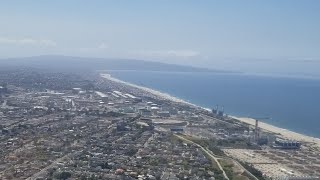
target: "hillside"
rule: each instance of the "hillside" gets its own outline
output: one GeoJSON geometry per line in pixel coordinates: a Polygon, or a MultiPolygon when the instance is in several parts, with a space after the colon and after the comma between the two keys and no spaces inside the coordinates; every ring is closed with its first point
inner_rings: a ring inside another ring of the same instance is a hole
{"type": "Polygon", "coordinates": [[[77,57],[65,56],[34,56],[36,57],[13,58],[0,60],[0,66],[5,67],[10,67],[14,66],[35,68],[51,70],[70,71],[95,70],[134,70],[157,71],[194,72],[226,72],[224,71],[214,70],[210,69],[179,65],[174,64],[170,64],[140,60],[130,59],[114,59],[92,58],[77,57]]]}

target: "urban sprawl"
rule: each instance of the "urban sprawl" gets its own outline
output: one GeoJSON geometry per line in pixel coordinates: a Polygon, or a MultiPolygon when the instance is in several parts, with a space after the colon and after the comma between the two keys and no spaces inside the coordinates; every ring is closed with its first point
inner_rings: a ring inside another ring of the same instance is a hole
{"type": "Polygon", "coordinates": [[[137,87],[115,80],[102,72],[80,74],[76,73],[47,72],[25,68],[18,69],[1,69],[0,77],[0,179],[26,179],[30,180],[79,179],[83,180],[108,179],[174,180],[221,179],[237,180],[266,179],[319,179],[320,173],[320,148],[312,142],[304,142],[284,137],[260,128],[258,120],[255,127],[228,116],[224,113],[222,108],[217,107],[210,111],[187,103],[175,101],[165,97],[137,87]]]}

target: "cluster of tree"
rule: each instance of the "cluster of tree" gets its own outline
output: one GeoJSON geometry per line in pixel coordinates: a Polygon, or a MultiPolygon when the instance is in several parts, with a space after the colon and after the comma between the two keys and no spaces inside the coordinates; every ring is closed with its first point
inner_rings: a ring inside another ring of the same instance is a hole
{"type": "Polygon", "coordinates": [[[55,169],[49,172],[49,174],[50,178],[48,179],[51,179],[52,175],[54,179],[65,180],[71,177],[73,175],[69,172],[63,171],[60,172],[60,171],[53,172],[55,171],[55,169]]]}
{"type": "Polygon", "coordinates": [[[258,170],[252,166],[247,163],[240,162],[244,168],[248,170],[249,172],[260,180],[265,180],[265,178],[263,176],[262,172],[258,170]]]}
{"type": "Polygon", "coordinates": [[[138,149],[132,146],[130,147],[126,150],[125,155],[130,156],[134,156],[138,151],[138,149]]]}
{"type": "Polygon", "coordinates": [[[224,164],[223,167],[224,170],[229,179],[234,179],[234,173],[233,169],[232,169],[234,165],[231,163],[227,163],[229,164],[224,164]]]}

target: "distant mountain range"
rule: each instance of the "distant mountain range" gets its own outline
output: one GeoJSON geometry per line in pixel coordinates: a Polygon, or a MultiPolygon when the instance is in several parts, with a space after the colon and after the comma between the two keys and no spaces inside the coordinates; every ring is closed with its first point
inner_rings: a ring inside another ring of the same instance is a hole
{"type": "Polygon", "coordinates": [[[49,56],[39,56],[18,58],[0,59],[0,67],[12,67],[14,66],[34,68],[46,70],[65,71],[72,71],[105,70],[127,70],[150,71],[157,71],[180,72],[228,72],[224,71],[211,69],[171,64],[141,60],[129,59],[115,59],[93,58],[82,57],[62,56],[53,55],[49,56]]]}

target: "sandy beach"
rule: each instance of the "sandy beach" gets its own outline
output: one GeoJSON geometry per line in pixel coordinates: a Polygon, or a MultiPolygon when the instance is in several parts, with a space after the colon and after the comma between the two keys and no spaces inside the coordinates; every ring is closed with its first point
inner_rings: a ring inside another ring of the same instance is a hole
{"type": "MultiPolygon", "coordinates": [[[[280,134],[281,137],[289,139],[294,139],[299,141],[306,142],[314,143],[318,146],[320,147],[320,139],[318,138],[313,137],[294,132],[289,130],[277,127],[263,122],[259,121],[259,127],[264,130],[272,132],[278,134],[280,134]]],[[[204,108],[191,103],[178,98],[172,96],[166,93],[165,93],[145,87],[134,84],[114,78],[109,74],[101,74],[101,76],[115,82],[122,83],[132,87],[134,87],[153,94],[162,98],[165,99],[176,102],[180,103],[184,103],[189,105],[207,110],[209,109],[205,108],[204,108]]],[[[241,117],[231,116],[231,117],[240,121],[254,126],[255,124],[255,119],[245,117],[241,117]]]]}
{"type": "MultiPolygon", "coordinates": [[[[274,133],[281,134],[282,137],[290,139],[293,139],[304,142],[312,142],[316,144],[320,147],[320,139],[318,138],[313,137],[305,135],[298,133],[285,129],[274,126],[263,122],[259,121],[259,127],[263,129],[274,133]]],[[[254,126],[255,124],[255,119],[244,117],[240,117],[230,116],[233,118],[251,125],[254,126]]]]}
{"type": "Polygon", "coordinates": [[[141,86],[124,81],[114,78],[109,74],[101,74],[102,77],[110,80],[116,82],[128,85],[129,86],[145,91],[162,98],[165,99],[169,100],[174,102],[183,103],[197,107],[201,108],[203,108],[196,105],[183,100],[170,95],[166,93],[161,92],[153,89],[141,86]]]}

